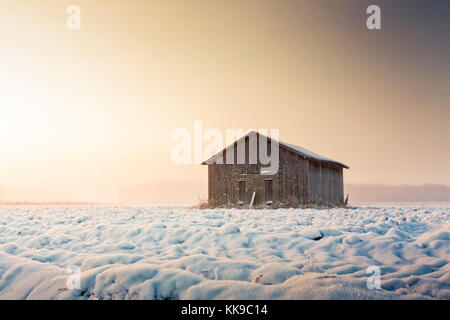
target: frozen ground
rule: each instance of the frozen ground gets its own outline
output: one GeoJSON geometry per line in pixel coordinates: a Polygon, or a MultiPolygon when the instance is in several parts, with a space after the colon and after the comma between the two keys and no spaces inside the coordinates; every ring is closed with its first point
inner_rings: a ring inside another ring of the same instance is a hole
{"type": "Polygon", "coordinates": [[[177,207],[144,208],[140,207],[0,207],[0,299],[342,299],[414,299],[427,298],[450,299],[450,205],[376,206],[326,210],[308,209],[252,210],[196,210],[177,207]],[[368,290],[367,285],[367,268],[373,265],[381,267],[381,290],[368,290]],[[79,266],[81,273],[81,287],[71,291],[67,286],[68,266],[79,266]]]}

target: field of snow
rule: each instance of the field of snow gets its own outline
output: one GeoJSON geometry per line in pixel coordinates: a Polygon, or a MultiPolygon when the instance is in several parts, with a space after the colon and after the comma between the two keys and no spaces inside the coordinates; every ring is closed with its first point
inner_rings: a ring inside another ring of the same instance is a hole
{"type": "Polygon", "coordinates": [[[355,208],[315,209],[244,210],[225,209],[203,210],[176,207],[0,207],[0,299],[418,299],[427,298],[450,299],[450,205],[409,205],[405,206],[362,206],[355,208]],[[381,290],[367,288],[367,268],[372,265],[381,267],[381,290]],[[72,290],[67,287],[68,271],[69,266],[79,266],[81,278],[80,287],[72,290]]]}

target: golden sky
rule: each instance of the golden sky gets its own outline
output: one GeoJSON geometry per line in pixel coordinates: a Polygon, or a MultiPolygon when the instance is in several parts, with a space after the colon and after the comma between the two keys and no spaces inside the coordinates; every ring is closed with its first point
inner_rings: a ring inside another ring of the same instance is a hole
{"type": "Polygon", "coordinates": [[[175,165],[171,162],[172,132],[180,127],[192,130],[194,120],[201,120],[205,128],[280,129],[280,140],[299,145],[349,165],[352,169],[345,171],[345,182],[359,183],[418,184],[428,182],[450,184],[450,27],[448,16],[443,15],[449,4],[436,2],[425,9],[418,1],[378,2],[382,9],[382,30],[370,31],[365,27],[365,10],[371,1],[280,1],[246,0],[218,1],[32,0],[0,1],[0,200],[46,201],[69,200],[116,202],[184,203],[195,202],[197,195],[206,196],[207,168],[196,165],[175,165]],[[66,9],[71,3],[81,7],[81,30],[68,31],[66,9]]]}

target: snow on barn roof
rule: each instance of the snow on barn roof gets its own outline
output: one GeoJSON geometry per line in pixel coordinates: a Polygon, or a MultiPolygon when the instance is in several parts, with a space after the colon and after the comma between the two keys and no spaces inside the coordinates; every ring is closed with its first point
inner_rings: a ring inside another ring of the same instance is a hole
{"type": "MultiPolygon", "coordinates": [[[[282,141],[273,139],[270,137],[264,135],[264,134],[253,131],[251,131],[236,141],[235,143],[240,143],[244,139],[251,136],[255,135],[259,135],[269,140],[273,140],[277,142],[282,146],[306,158],[311,159],[318,161],[332,163],[348,169],[350,167],[342,163],[320,155],[302,147],[291,144],[286,143],[282,141]]],[[[216,159],[221,156],[223,151],[231,148],[235,144],[233,143],[207,160],[202,163],[202,165],[207,165],[214,164],[216,159]]]]}

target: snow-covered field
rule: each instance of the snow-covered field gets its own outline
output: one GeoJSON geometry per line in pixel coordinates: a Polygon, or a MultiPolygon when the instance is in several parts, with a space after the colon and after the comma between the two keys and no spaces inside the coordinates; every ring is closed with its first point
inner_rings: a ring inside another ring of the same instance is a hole
{"type": "Polygon", "coordinates": [[[0,299],[380,299],[427,298],[450,299],[450,205],[410,205],[406,206],[361,206],[357,208],[319,209],[240,210],[227,209],[203,210],[171,207],[0,207],[0,299]],[[381,270],[381,289],[368,290],[367,284],[368,266],[379,266],[381,270]],[[71,290],[67,285],[68,278],[77,275],[66,272],[70,266],[78,266],[81,273],[80,288],[71,290]]]}

